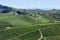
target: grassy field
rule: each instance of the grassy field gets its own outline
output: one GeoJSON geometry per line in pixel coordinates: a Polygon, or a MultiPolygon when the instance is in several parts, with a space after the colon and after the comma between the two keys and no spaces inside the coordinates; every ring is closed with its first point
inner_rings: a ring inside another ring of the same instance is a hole
{"type": "Polygon", "coordinates": [[[54,38],[55,40],[60,40],[60,36],[59,36],[60,35],[60,23],[43,23],[43,24],[36,23],[42,21],[42,22],[47,22],[50,20],[46,19],[40,16],[39,18],[36,18],[36,19],[39,19],[39,21],[38,20],[36,21],[34,17],[31,16],[27,16],[27,15],[20,15],[20,16],[17,16],[17,15],[6,15],[6,14],[2,14],[0,15],[0,40],[38,40],[41,37],[41,33],[39,32],[39,29],[41,29],[44,38],[44,40],[53,40],[54,38]],[[4,15],[4,16],[3,15],[4,15]],[[41,18],[40,17],[41,17],[41,18]],[[42,18],[42,19],[41,19],[42,18]]]}

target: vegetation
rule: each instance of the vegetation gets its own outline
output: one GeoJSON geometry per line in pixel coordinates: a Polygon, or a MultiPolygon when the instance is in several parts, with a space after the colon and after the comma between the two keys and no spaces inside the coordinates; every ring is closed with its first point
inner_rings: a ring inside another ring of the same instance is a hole
{"type": "Polygon", "coordinates": [[[41,32],[42,32],[42,36],[44,37],[43,39],[45,40],[60,40],[60,15],[59,14],[60,14],[60,10],[56,10],[54,9],[54,10],[41,10],[41,9],[35,9],[35,10],[26,10],[26,9],[20,9],[20,10],[12,8],[5,6],[0,5],[1,11],[0,11],[0,40],[37,40],[41,38],[41,32]],[[7,9],[8,11],[4,10],[7,9]],[[39,31],[40,28],[40,31],[39,31]],[[4,11],[2,12],[2,11],[4,11]],[[42,31],[40,32],[40,31],[42,31]],[[2,10],[3,9],[3,10],[2,10]]]}

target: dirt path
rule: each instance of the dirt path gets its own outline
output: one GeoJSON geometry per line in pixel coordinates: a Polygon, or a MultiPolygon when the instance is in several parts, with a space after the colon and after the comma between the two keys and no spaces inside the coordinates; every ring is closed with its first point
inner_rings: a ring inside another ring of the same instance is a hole
{"type": "Polygon", "coordinates": [[[4,19],[9,17],[3,17],[1,18],[0,19],[4,19]]]}
{"type": "Polygon", "coordinates": [[[41,38],[37,39],[39,40],[43,40],[43,35],[41,30],[39,28],[40,35],[41,33],[41,38]]]}
{"type": "Polygon", "coordinates": [[[29,32],[19,35],[18,35],[9,39],[6,40],[10,40],[17,37],[25,35],[35,31],[37,30],[34,30],[29,32]]]}

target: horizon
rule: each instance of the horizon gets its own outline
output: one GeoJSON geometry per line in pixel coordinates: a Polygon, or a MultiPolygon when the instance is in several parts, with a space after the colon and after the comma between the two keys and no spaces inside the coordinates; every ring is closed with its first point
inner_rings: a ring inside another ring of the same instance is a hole
{"type": "Polygon", "coordinates": [[[60,5],[59,7],[60,1],[59,3],[60,0],[1,0],[0,3],[2,5],[12,7],[20,9],[60,9],[60,5]]]}

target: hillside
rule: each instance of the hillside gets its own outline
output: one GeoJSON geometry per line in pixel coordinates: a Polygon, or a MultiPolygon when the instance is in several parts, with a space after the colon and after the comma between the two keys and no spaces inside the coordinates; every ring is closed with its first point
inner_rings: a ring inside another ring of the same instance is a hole
{"type": "Polygon", "coordinates": [[[1,9],[0,13],[1,11],[0,16],[0,40],[60,40],[60,16],[59,13],[60,15],[59,10],[46,10],[36,9],[32,10],[20,9],[15,9],[13,8],[10,10],[10,7],[0,5],[0,9],[1,9]],[[9,10],[9,11],[4,10],[6,9],[9,10]],[[4,11],[6,12],[1,12],[3,11],[4,11]],[[12,9],[13,9],[13,10],[12,11],[12,9]]]}
{"type": "MultiPolygon", "coordinates": [[[[32,34],[34,34],[33,36],[37,36],[33,38],[33,39],[37,37],[38,40],[38,37],[40,38],[41,37],[36,35],[36,32],[37,34],[40,34],[40,32],[36,28],[33,28],[33,27],[29,27],[32,26],[32,24],[34,22],[28,21],[29,20],[29,18],[27,18],[27,16],[21,15],[20,16],[15,16],[15,15],[12,16],[11,15],[6,15],[6,13],[3,18],[3,14],[1,14],[2,17],[0,17],[0,27],[1,29],[0,29],[1,31],[0,31],[0,38],[1,40],[8,40],[9,39],[10,40],[10,38],[16,37],[15,36],[18,36],[23,34],[28,33],[26,34],[28,36],[27,34],[30,34],[30,37],[27,37],[30,38],[32,36],[32,34]],[[26,20],[26,18],[28,19],[26,20]],[[26,28],[28,28],[26,29],[26,28]],[[24,18],[23,18],[24,17],[24,18]],[[30,34],[31,33],[31,34],[30,34]],[[4,39],[3,39],[4,38],[4,39]]],[[[28,40],[28,39],[27,40],[28,40]]]]}
{"type": "Polygon", "coordinates": [[[9,14],[8,16],[6,13],[5,15],[4,14],[1,14],[1,17],[0,17],[0,28],[2,28],[2,29],[0,29],[0,40],[20,40],[21,39],[21,40],[38,40],[41,37],[40,35],[42,34],[39,31],[40,28],[42,32],[44,37],[44,40],[47,40],[48,39],[48,40],[59,39],[60,40],[59,36],[58,35],[60,35],[60,32],[59,31],[60,31],[60,29],[59,29],[60,27],[59,27],[60,26],[60,23],[52,23],[52,24],[47,23],[47,24],[41,24],[39,25],[39,24],[36,24],[36,22],[34,22],[32,18],[34,18],[34,17],[32,17],[30,18],[30,16],[27,16],[27,15],[20,15],[20,16],[17,16],[17,15],[11,15],[9,14]],[[53,37],[51,38],[51,37],[53,37]],[[4,16],[3,16],[4,15],[4,16]],[[34,23],[35,23],[35,24],[34,23]],[[1,25],[2,24],[2,25],[1,25]]]}

